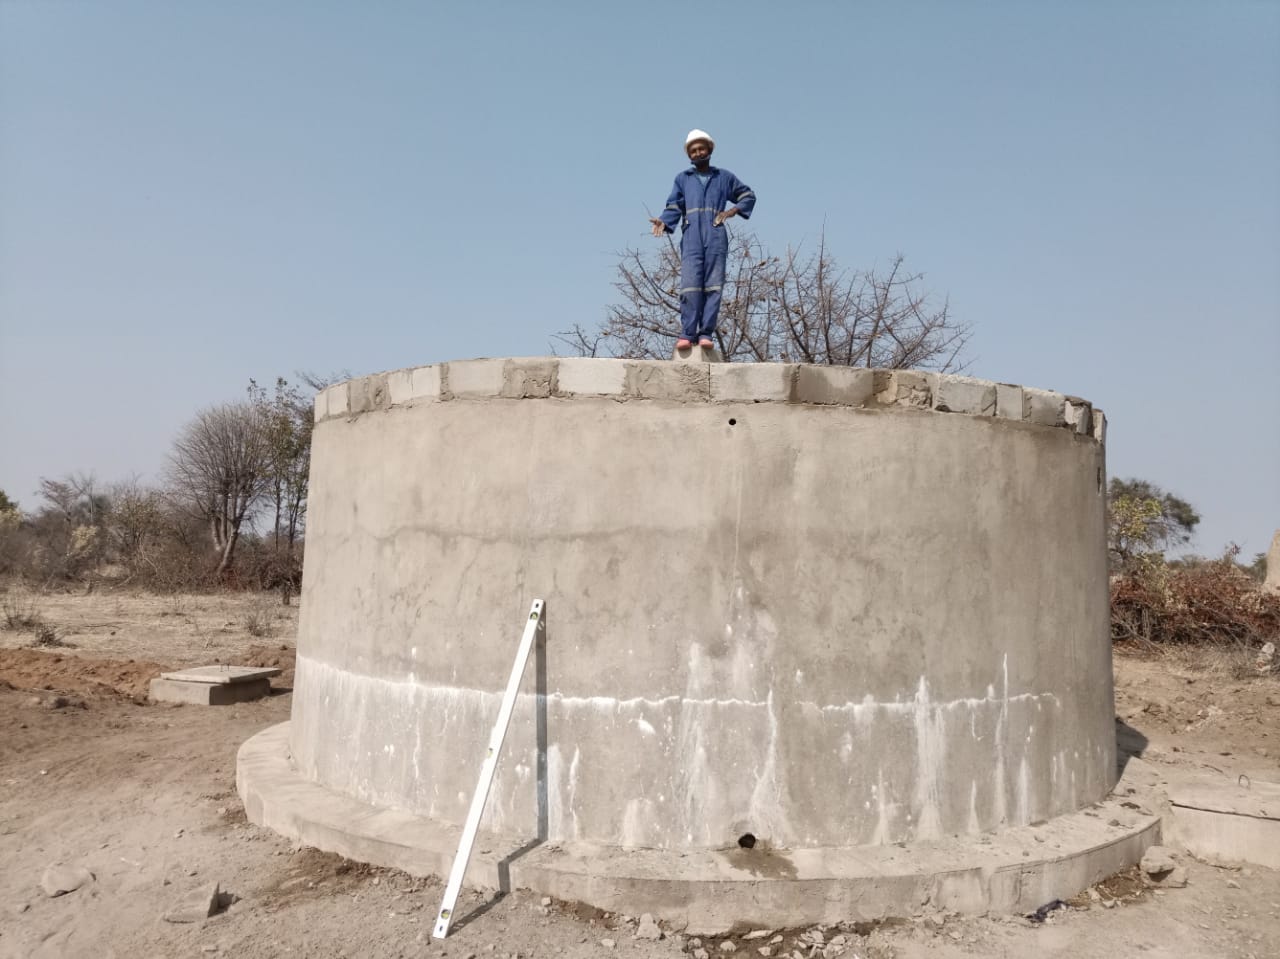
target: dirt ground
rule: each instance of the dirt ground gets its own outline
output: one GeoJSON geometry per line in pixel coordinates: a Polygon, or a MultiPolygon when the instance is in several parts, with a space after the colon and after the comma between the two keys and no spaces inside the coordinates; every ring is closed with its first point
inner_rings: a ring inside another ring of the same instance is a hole
{"type": "MultiPolygon", "coordinates": [[[[304,849],[247,822],[234,788],[235,751],[248,736],[289,716],[296,607],[282,610],[275,599],[239,596],[21,595],[0,593],[6,619],[40,622],[0,633],[0,957],[307,956],[599,957],[758,956],[836,959],[951,957],[1255,957],[1280,957],[1280,873],[1260,867],[1222,868],[1181,855],[1190,881],[1185,889],[1146,890],[1131,874],[1103,884],[1038,925],[1022,917],[969,917],[932,913],[883,924],[768,931],[764,936],[697,941],[667,929],[661,942],[633,938],[637,921],[531,895],[464,892],[453,934],[443,944],[429,937],[443,885],[304,849]],[[161,670],[212,661],[283,666],[274,695],[262,702],[215,708],[152,705],[144,699],[147,681],[161,670]],[[224,909],[201,923],[177,924],[164,919],[184,895],[212,881],[220,885],[224,909]],[[42,873],[52,864],[87,867],[94,879],[73,892],[50,899],[41,888],[42,873]],[[31,648],[41,625],[45,639],[66,645],[31,648]]],[[[1202,768],[1278,782],[1280,682],[1243,675],[1235,663],[1215,654],[1137,655],[1120,651],[1116,657],[1117,709],[1124,746],[1173,771],[1202,768]]]]}

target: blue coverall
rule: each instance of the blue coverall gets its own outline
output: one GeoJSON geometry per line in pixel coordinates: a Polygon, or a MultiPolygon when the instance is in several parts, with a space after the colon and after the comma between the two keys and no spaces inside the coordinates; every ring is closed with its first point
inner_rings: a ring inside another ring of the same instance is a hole
{"type": "Polygon", "coordinates": [[[745,220],[749,218],[756,202],[755,194],[730,171],[708,166],[709,179],[704,186],[693,166],[676,176],[673,188],[660,217],[668,232],[672,232],[678,223],[682,224],[680,289],[682,336],[686,339],[710,338],[715,332],[724,281],[728,239],[724,226],[714,226],[714,217],[731,203],[745,220]]]}

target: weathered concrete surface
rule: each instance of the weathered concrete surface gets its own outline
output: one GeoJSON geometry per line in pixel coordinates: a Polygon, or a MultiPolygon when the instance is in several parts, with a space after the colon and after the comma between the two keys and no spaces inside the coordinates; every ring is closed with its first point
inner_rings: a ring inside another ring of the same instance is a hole
{"type": "MultiPolygon", "coordinates": [[[[786,850],[759,844],[751,850],[736,846],[686,851],[633,849],[588,842],[547,843],[528,848],[524,839],[481,832],[465,878],[471,886],[500,888],[505,872],[512,888],[526,888],[624,914],[644,910],[695,935],[721,934],[742,923],[780,927],[907,915],[929,908],[969,912],[1029,912],[1056,898],[1065,898],[1137,861],[1161,837],[1160,820],[1148,811],[1157,805],[1146,787],[1125,778],[1116,794],[1095,807],[1033,826],[1014,827],[981,837],[954,837],[899,846],[833,847],[786,850]]],[[[304,779],[288,759],[289,723],[267,728],[243,744],[237,759],[237,786],[250,819],[304,843],[357,860],[394,867],[415,875],[446,875],[459,842],[460,827],[392,808],[370,806],[304,779]]]]}
{"type": "Polygon", "coordinates": [[[264,678],[231,683],[215,683],[204,681],[192,681],[157,678],[150,681],[149,697],[152,701],[196,705],[225,705],[259,699],[270,694],[270,681],[264,678]]]}
{"type": "Polygon", "coordinates": [[[1280,530],[1276,530],[1267,555],[1267,570],[1264,584],[1273,591],[1280,592],[1280,530]]]}
{"type": "Polygon", "coordinates": [[[536,835],[539,789],[545,791],[545,837],[621,849],[710,850],[732,845],[746,831],[779,850],[863,847],[988,833],[1068,814],[1104,797],[1115,775],[1103,512],[1104,452],[1063,394],[1024,390],[1024,410],[999,405],[996,384],[933,374],[777,365],[738,374],[713,364],[544,359],[455,362],[441,368],[439,395],[350,415],[350,396],[404,396],[403,378],[384,373],[340,399],[331,387],[314,438],[308,541],[290,744],[301,775],[351,799],[460,825],[529,602],[548,600],[544,698],[535,696],[531,669],[490,799],[485,827],[497,834],[536,835]],[[546,750],[536,748],[537,706],[545,707],[546,750]]]}
{"type": "Polygon", "coordinates": [[[1171,785],[1169,790],[1170,836],[1194,855],[1216,862],[1250,862],[1280,870],[1280,784],[1241,778],[1236,782],[1181,784],[1171,785]]]}
{"type": "Polygon", "coordinates": [[[263,667],[217,664],[197,667],[190,667],[176,671],[163,673],[160,678],[177,681],[225,685],[250,682],[261,679],[268,679],[281,673],[282,669],[278,667],[263,667]]]}

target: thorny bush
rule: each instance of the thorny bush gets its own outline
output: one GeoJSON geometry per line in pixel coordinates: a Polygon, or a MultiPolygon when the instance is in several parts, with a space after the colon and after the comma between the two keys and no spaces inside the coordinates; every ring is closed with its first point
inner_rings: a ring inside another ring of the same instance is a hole
{"type": "Polygon", "coordinates": [[[1231,546],[1220,559],[1169,563],[1157,555],[1148,555],[1127,572],[1111,577],[1111,633],[1114,641],[1154,644],[1199,644],[1231,646],[1244,650],[1255,650],[1280,638],[1280,594],[1264,590],[1235,562],[1239,547],[1231,546]]]}

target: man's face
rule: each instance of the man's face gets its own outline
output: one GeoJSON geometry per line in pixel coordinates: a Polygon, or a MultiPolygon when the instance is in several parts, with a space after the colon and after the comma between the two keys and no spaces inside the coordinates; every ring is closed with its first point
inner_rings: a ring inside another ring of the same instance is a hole
{"type": "Polygon", "coordinates": [[[707,162],[712,152],[709,144],[704,140],[694,140],[687,148],[688,155],[691,161],[696,165],[700,165],[707,162]]]}

